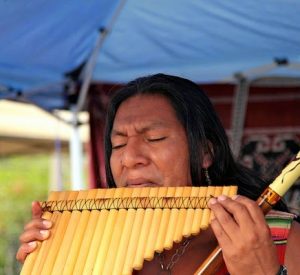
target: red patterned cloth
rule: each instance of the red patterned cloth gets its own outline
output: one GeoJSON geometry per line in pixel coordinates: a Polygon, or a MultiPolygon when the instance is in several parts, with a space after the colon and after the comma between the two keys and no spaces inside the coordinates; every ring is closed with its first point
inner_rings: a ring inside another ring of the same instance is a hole
{"type": "Polygon", "coordinates": [[[270,228],[272,237],[277,249],[278,253],[279,260],[281,264],[284,264],[284,259],[288,237],[292,222],[295,217],[295,215],[289,213],[277,211],[272,211],[266,216],[266,220],[270,228]]]}

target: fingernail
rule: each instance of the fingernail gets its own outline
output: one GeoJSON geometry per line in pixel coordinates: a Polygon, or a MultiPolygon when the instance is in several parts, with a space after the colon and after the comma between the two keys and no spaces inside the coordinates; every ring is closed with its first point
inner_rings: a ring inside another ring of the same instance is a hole
{"type": "Polygon", "coordinates": [[[43,237],[47,237],[49,235],[49,231],[47,230],[40,230],[40,232],[43,237]]]}
{"type": "Polygon", "coordinates": [[[231,198],[234,200],[236,200],[239,196],[240,195],[235,195],[231,198]]]}
{"type": "Polygon", "coordinates": [[[50,228],[52,226],[52,222],[48,220],[43,220],[43,222],[42,222],[44,226],[47,226],[45,227],[50,228]]]}
{"type": "Polygon", "coordinates": [[[30,242],[27,244],[31,247],[35,247],[36,246],[36,242],[32,241],[34,242],[30,242]]]}
{"type": "Polygon", "coordinates": [[[215,198],[211,198],[209,201],[209,205],[212,205],[217,203],[217,199],[215,198]]]}
{"type": "Polygon", "coordinates": [[[218,199],[219,201],[223,201],[227,199],[227,196],[223,195],[219,196],[218,199]]]}

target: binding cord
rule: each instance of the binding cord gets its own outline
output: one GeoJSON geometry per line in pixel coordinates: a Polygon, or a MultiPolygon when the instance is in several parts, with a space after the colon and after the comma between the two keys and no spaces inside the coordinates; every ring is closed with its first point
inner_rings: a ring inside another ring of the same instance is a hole
{"type": "Polygon", "coordinates": [[[138,209],[148,209],[146,208],[155,209],[207,209],[209,200],[212,196],[207,197],[135,197],[113,198],[100,198],[90,199],[70,200],[50,201],[42,202],[42,208],[44,212],[65,211],[101,210],[138,209]]]}

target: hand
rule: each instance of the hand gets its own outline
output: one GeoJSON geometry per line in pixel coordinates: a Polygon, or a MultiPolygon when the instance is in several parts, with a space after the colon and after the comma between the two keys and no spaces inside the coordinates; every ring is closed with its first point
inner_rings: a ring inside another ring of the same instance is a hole
{"type": "Polygon", "coordinates": [[[277,252],[272,240],[269,228],[265,221],[264,215],[261,210],[255,202],[243,196],[236,196],[233,200],[223,195],[216,199],[214,198],[209,201],[209,205],[215,216],[211,223],[211,226],[223,252],[223,257],[229,273],[233,275],[238,274],[257,274],[272,275],[277,274],[279,267],[277,252]]]}
{"type": "Polygon", "coordinates": [[[32,220],[25,225],[23,233],[19,236],[20,243],[21,243],[16,255],[16,259],[20,262],[23,263],[28,255],[36,249],[38,240],[42,241],[46,239],[51,235],[49,230],[52,226],[52,222],[48,220],[42,219],[42,209],[39,202],[35,201],[32,204],[32,220]]]}

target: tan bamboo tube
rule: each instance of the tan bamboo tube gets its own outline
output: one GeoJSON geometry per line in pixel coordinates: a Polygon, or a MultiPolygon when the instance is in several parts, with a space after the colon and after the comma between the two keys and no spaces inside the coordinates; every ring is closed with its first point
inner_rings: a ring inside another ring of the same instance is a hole
{"type": "MultiPolygon", "coordinates": [[[[103,274],[112,274],[114,267],[114,265],[117,254],[118,249],[122,249],[120,247],[120,240],[122,236],[124,225],[126,218],[127,212],[124,208],[119,210],[115,210],[117,211],[116,223],[113,229],[112,237],[105,262],[103,270],[103,274]]],[[[122,188],[122,192],[120,193],[120,197],[124,198],[129,197],[131,197],[132,192],[132,188],[122,188]]],[[[117,196],[116,192],[115,195],[117,196]]]]}
{"type": "Polygon", "coordinates": [[[228,196],[231,197],[232,197],[237,194],[238,188],[237,186],[230,186],[228,196]]]}
{"type": "MultiPolygon", "coordinates": [[[[69,211],[64,211],[59,215],[59,219],[57,220],[57,224],[55,234],[53,235],[53,239],[51,243],[51,249],[49,250],[46,258],[42,268],[41,275],[48,275],[52,274],[52,270],[54,266],[55,262],[57,258],[57,254],[59,254],[59,250],[60,246],[62,242],[71,216],[71,212],[69,211]]],[[[74,200],[77,198],[78,192],[76,191],[69,191],[71,192],[66,192],[67,197],[66,200],[74,200]]],[[[65,247],[61,247],[60,251],[64,251],[65,247]]]]}
{"type": "MultiPolygon", "coordinates": [[[[164,209],[164,210],[162,214],[161,221],[158,233],[158,235],[155,247],[155,251],[159,253],[161,253],[164,249],[164,241],[165,239],[168,226],[169,223],[171,210],[169,209],[164,209]]],[[[173,197],[175,193],[176,187],[168,187],[166,197],[173,197]]]]}
{"type": "MultiPolygon", "coordinates": [[[[210,209],[207,208],[203,210],[203,213],[201,221],[200,228],[205,229],[209,226],[210,216],[211,212],[210,209]]],[[[206,196],[208,198],[214,195],[214,194],[216,187],[214,186],[208,186],[206,196]]]]}
{"type": "MultiPolygon", "coordinates": [[[[194,218],[193,220],[191,233],[192,235],[196,235],[200,232],[200,228],[203,214],[204,210],[202,209],[195,209],[194,214],[194,218]]],[[[205,198],[208,190],[208,188],[206,187],[201,186],[199,189],[199,191],[198,196],[201,197],[205,198]]]]}
{"type": "MultiPolygon", "coordinates": [[[[51,231],[50,236],[47,240],[43,241],[36,263],[32,271],[32,274],[35,275],[35,274],[40,275],[42,271],[43,267],[43,263],[44,263],[47,257],[49,251],[51,247],[52,241],[53,240],[56,233],[57,227],[57,226],[53,226],[52,230],[51,231]]],[[[60,212],[56,211],[55,210],[50,217],[50,219],[54,225],[57,223],[58,225],[59,218],[62,214],[60,212]]],[[[67,198],[68,194],[65,192],[59,192],[57,198],[56,196],[55,200],[64,200],[67,198]]]]}
{"type": "MultiPolygon", "coordinates": [[[[157,241],[158,234],[161,222],[161,219],[163,210],[161,209],[155,209],[155,210],[153,214],[153,220],[152,225],[150,229],[148,240],[145,250],[144,258],[149,261],[153,259],[154,257],[155,249],[155,245],[157,241]]],[[[158,189],[157,193],[157,197],[160,198],[166,197],[168,188],[166,187],[162,187],[158,189]]]]}
{"type": "MultiPolygon", "coordinates": [[[[101,211],[96,211],[98,212],[97,219],[97,223],[91,243],[86,262],[84,267],[83,274],[92,274],[93,269],[94,265],[98,252],[103,236],[103,234],[107,220],[107,219],[109,212],[108,210],[103,210],[101,211]]],[[[108,190],[103,189],[103,198],[108,198],[113,197],[114,191],[114,189],[106,189],[108,190]]]]}
{"type": "MultiPolygon", "coordinates": [[[[85,230],[89,213],[88,212],[90,211],[73,211],[74,216],[75,214],[76,220],[76,231],[74,235],[73,239],[68,255],[63,271],[63,275],[68,275],[73,274],[73,271],[77,256],[81,245],[85,230]]],[[[89,194],[89,192],[91,197],[91,192],[89,191],[81,191],[78,195],[78,199],[82,200],[83,199],[88,199],[89,194]]]]}
{"type": "MultiPolygon", "coordinates": [[[[84,233],[79,252],[78,256],[76,260],[75,265],[73,270],[73,274],[82,274],[86,260],[89,249],[93,235],[96,225],[97,220],[95,217],[98,211],[94,210],[91,210],[89,214],[88,222],[86,227],[84,233]]],[[[103,189],[90,189],[88,193],[87,198],[95,199],[98,196],[102,197],[100,196],[105,193],[103,189]]],[[[56,274],[61,274],[59,273],[53,273],[56,274]]],[[[86,211],[88,210],[84,210],[82,211],[86,211]]],[[[69,240],[69,236],[67,236],[68,238],[69,240]]],[[[77,227],[77,225],[74,226],[77,227]]]]}
{"type": "MultiPolygon", "coordinates": [[[[122,271],[124,266],[130,239],[134,222],[136,211],[135,209],[128,209],[127,211],[126,220],[124,225],[124,229],[123,233],[121,237],[119,250],[115,253],[117,253],[116,260],[114,265],[113,274],[116,275],[123,274],[121,273],[122,271]]],[[[130,188],[131,194],[132,197],[137,196],[140,190],[132,188],[130,188]]]]}
{"type": "Polygon", "coordinates": [[[229,196],[229,191],[230,193],[231,186],[223,186],[222,194],[226,196],[229,196]]]}
{"type": "MultiPolygon", "coordinates": [[[[103,270],[107,254],[112,237],[113,230],[115,226],[116,222],[116,218],[118,215],[118,211],[115,209],[111,209],[108,214],[107,221],[103,234],[102,240],[97,254],[96,260],[94,264],[93,273],[91,274],[103,274],[103,270]]],[[[123,189],[121,188],[117,188],[114,193],[112,197],[114,198],[118,198],[122,196],[123,189]]]]}
{"type": "MultiPolygon", "coordinates": [[[[65,232],[63,242],[62,240],[61,247],[64,249],[60,249],[53,267],[53,269],[52,273],[55,274],[62,274],[63,270],[71,245],[73,238],[74,233],[76,229],[76,225],[74,217],[75,217],[75,212],[69,212],[71,215],[65,232]]],[[[77,194],[75,199],[78,199],[78,196],[79,192],[73,192],[73,194],[77,194]]]]}
{"type": "MultiPolygon", "coordinates": [[[[166,233],[164,244],[164,249],[170,250],[173,246],[175,231],[179,214],[179,209],[173,208],[172,210],[171,208],[170,214],[168,226],[166,233]]],[[[174,196],[175,198],[182,197],[183,193],[183,188],[175,188],[175,192],[174,196]]]]}
{"type": "MultiPolygon", "coordinates": [[[[143,266],[145,250],[147,242],[148,242],[149,233],[151,226],[152,223],[154,210],[150,208],[147,208],[144,212],[144,218],[141,230],[140,239],[139,237],[138,246],[136,251],[135,258],[133,264],[134,269],[137,270],[141,270],[143,266]]],[[[157,197],[158,188],[147,188],[147,189],[144,195],[151,197],[157,197]]]]}
{"type": "MultiPolygon", "coordinates": [[[[222,194],[226,195],[223,193],[223,186],[216,186],[214,192],[214,197],[217,197],[221,195],[222,194]]],[[[209,211],[209,224],[211,221],[214,217],[214,216],[213,212],[209,211]]]]}
{"type": "MultiPolygon", "coordinates": [[[[131,274],[133,269],[132,265],[134,260],[136,248],[137,248],[137,242],[139,238],[140,234],[140,231],[142,224],[144,216],[144,210],[140,209],[136,209],[135,217],[131,235],[126,259],[124,264],[124,268],[123,269],[122,274],[131,274]]],[[[145,192],[143,188],[138,188],[136,189],[141,189],[136,196],[139,197],[143,196],[144,191],[145,192]]]]}
{"type": "MultiPolygon", "coordinates": [[[[37,242],[37,246],[36,250],[28,255],[21,271],[20,275],[30,274],[34,274],[33,271],[34,266],[38,263],[40,258],[42,257],[42,253],[40,252],[41,248],[41,242],[37,242]]],[[[59,194],[59,192],[54,192],[54,191],[49,194],[48,200],[55,200],[58,198],[59,194]]],[[[44,212],[42,216],[43,219],[51,220],[52,213],[48,212],[44,212]]]]}
{"type": "MultiPolygon", "coordinates": [[[[183,233],[182,231],[183,236],[187,238],[188,237],[192,234],[192,228],[194,218],[195,210],[195,209],[188,208],[186,214],[186,220],[183,229],[183,233]]],[[[191,187],[191,190],[190,197],[198,197],[200,189],[201,188],[195,187],[191,187]]]]}
{"type": "MultiPolygon", "coordinates": [[[[183,237],[183,232],[185,224],[189,222],[187,219],[187,209],[180,209],[178,215],[177,223],[175,227],[174,242],[177,243],[181,242],[183,237]]],[[[188,186],[183,188],[182,197],[191,197],[192,187],[190,186],[188,186]]]]}

